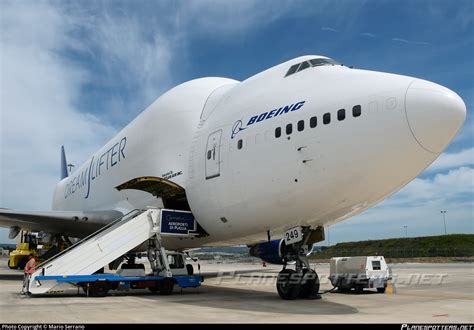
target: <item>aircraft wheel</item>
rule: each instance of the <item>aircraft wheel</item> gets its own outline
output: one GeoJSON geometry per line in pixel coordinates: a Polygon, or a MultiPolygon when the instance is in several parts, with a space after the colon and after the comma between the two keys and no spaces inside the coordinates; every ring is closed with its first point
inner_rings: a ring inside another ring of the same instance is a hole
{"type": "Polygon", "coordinates": [[[320,298],[319,291],[320,285],[319,278],[316,272],[315,271],[310,269],[305,272],[303,276],[301,288],[299,296],[303,298],[312,299],[316,299],[320,298]]]}
{"type": "Polygon", "coordinates": [[[362,284],[356,284],[355,287],[355,292],[358,294],[362,294],[363,292],[364,287],[363,286],[362,284]]]}
{"type": "Polygon", "coordinates": [[[292,300],[298,297],[302,287],[301,282],[301,275],[297,274],[294,270],[290,269],[284,269],[278,274],[277,283],[277,290],[280,297],[285,300],[292,300]]]}
{"type": "Polygon", "coordinates": [[[386,286],[385,286],[381,288],[377,288],[377,292],[380,293],[385,293],[386,289],[386,286]]]}

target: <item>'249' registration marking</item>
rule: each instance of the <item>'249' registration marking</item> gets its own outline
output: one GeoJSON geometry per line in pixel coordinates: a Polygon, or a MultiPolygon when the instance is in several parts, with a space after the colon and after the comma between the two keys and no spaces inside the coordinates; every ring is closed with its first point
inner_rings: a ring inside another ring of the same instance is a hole
{"type": "Polygon", "coordinates": [[[303,237],[301,227],[295,227],[288,230],[284,233],[284,238],[286,246],[287,245],[293,244],[302,240],[303,237]]]}

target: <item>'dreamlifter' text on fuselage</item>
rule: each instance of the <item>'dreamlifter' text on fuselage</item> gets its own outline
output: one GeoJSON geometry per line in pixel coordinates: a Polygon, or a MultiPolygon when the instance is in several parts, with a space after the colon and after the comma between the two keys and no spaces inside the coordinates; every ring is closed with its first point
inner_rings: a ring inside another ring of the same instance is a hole
{"type": "Polygon", "coordinates": [[[111,168],[119,164],[125,157],[124,150],[128,139],[124,136],[119,142],[115,143],[112,147],[95,159],[95,156],[92,157],[89,167],[84,169],[83,171],[70,179],[66,186],[64,198],[67,198],[83,187],[87,185],[87,190],[84,198],[88,198],[90,194],[91,182],[100,176],[104,169],[107,171],[111,168]]]}

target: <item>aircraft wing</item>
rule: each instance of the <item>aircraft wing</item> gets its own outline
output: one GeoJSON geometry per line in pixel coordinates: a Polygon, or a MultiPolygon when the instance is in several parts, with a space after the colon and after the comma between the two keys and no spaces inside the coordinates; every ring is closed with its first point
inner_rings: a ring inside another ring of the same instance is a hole
{"type": "Polygon", "coordinates": [[[96,231],[105,225],[117,219],[123,215],[121,212],[113,210],[105,211],[90,211],[86,212],[80,211],[46,211],[42,212],[24,211],[18,211],[6,209],[0,209],[0,227],[16,227],[20,229],[27,229],[33,231],[40,231],[49,233],[62,234],[71,237],[84,237],[96,231]]]}

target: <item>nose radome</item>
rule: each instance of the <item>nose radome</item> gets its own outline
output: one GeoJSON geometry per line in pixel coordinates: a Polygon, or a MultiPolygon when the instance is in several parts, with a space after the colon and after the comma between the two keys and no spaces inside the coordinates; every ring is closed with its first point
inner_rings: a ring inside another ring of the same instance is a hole
{"type": "Polygon", "coordinates": [[[441,153],[448,145],[462,126],[465,120],[466,114],[466,107],[462,99],[454,92],[444,87],[437,84],[422,80],[416,80],[410,84],[407,90],[405,101],[405,108],[408,121],[412,133],[419,144],[425,149],[433,153],[441,153]]]}

